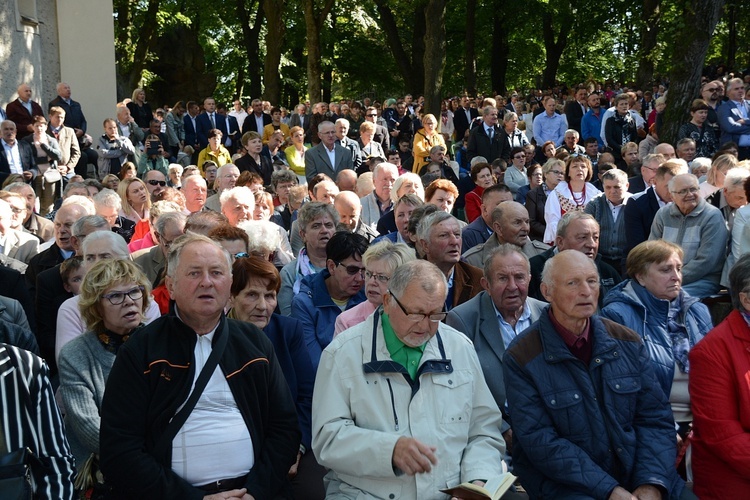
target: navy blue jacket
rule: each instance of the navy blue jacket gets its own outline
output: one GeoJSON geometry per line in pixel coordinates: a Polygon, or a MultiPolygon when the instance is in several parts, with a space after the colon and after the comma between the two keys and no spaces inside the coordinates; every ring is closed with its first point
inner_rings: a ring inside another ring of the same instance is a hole
{"type": "Polygon", "coordinates": [[[506,350],[503,360],[503,371],[514,441],[513,450],[514,469],[531,499],[577,499],[584,498],[607,499],[617,485],[631,491],[642,485],[653,485],[669,493],[665,498],[678,498],[684,486],[675,469],[676,447],[674,423],[670,406],[657,380],[645,346],[638,335],[630,329],[596,316],[591,318],[592,357],[588,367],[573,355],[555,329],[548,314],[542,314],[539,320],[514,340],[506,350]]]}

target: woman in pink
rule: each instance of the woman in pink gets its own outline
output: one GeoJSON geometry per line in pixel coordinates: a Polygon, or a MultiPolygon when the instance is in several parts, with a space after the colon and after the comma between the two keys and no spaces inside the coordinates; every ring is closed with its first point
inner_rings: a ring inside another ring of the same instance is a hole
{"type": "Polygon", "coordinates": [[[383,295],[388,291],[388,283],[395,269],[402,264],[415,259],[414,250],[402,243],[393,243],[388,240],[384,240],[370,246],[361,258],[365,268],[365,274],[366,300],[358,305],[340,314],[336,319],[334,337],[340,333],[362,322],[379,307],[383,304],[383,295]]]}
{"type": "Polygon", "coordinates": [[[465,207],[467,222],[471,223],[481,215],[482,195],[485,189],[495,184],[496,180],[492,172],[490,164],[482,162],[475,164],[471,169],[471,180],[475,183],[476,187],[465,196],[465,207]]]}
{"type": "Polygon", "coordinates": [[[748,499],[750,491],[750,254],[744,254],[730,271],[729,277],[732,302],[734,309],[724,321],[708,333],[703,340],[691,349],[689,355],[689,390],[693,416],[692,461],[695,494],[702,500],[737,499],[748,499]]]}

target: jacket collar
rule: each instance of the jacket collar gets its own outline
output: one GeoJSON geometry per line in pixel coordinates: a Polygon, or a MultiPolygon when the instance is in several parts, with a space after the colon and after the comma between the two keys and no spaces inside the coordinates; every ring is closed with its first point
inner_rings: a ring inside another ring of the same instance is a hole
{"type": "MultiPolygon", "coordinates": [[[[547,314],[541,314],[539,321],[540,337],[545,361],[549,363],[557,363],[565,361],[578,359],[570,351],[556,330],[547,314]]],[[[600,319],[593,315],[590,319],[590,326],[589,341],[593,342],[590,366],[598,366],[603,362],[617,358],[617,344],[609,335],[600,319]]]]}

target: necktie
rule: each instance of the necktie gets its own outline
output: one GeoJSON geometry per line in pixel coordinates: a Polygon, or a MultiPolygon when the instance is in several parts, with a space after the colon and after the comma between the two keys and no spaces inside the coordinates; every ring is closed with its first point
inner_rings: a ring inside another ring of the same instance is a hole
{"type": "Polygon", "coordinates": [[[216,128],[215,120],[214,118],[214,114],[212,113],[208,116],[210,116],[210,120],[211,122],[212,128],[216,128]]]}
{"type": "Polygon", "coordinates": [[[492,141],[494,133],[493,129],[491,128],[487,128],[487,134],[490,140],[491,141],[492,141]]]}

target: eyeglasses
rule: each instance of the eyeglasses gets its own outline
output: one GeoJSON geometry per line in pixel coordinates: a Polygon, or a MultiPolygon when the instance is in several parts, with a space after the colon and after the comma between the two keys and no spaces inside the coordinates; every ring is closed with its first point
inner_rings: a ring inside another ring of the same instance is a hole
{"type": "Polygon", "coordinates": [[[559,170],[551,170],[548,172],[557,175],[562,175],[565,173],[559,170]]]}
{"type": "Polygon", "coordinates": [[[387,276],[382,274],[373,273],[369,271],[365,271],[365,278],[368,280],[372,278],[374,278],[381,283],[386,284],[390,279],[391,278],[387,276]]]}
{"type": "Polygon", "coordinates": [[[151,180],[147,180],[148,184],[152,186],[157,186],[165,187],[167,183],[165,182],[167,181],[151,180]]]}
{"type": "Polygon", "coordinates": [[[11,209],[14,214],[18,214],[22,213],[26,211],[26,208],[20,208],[11,206],[11,209]]]}
{"type": "Polygon", "coordinates": [[[512,158],[517,159],[525,159],[525,155],[516,155],[512,158]]]}
{"type": "Polygon", "coordinates": [[[124,301],[126,296],[134,301],[142,298],[145,290],[143,286],[138,286],[130,290],[123,292],[113,292],[102,296],[103,300],[105,298],[113,305],[121,305],[124,301]]]}
{"type": "Polygon", "coordinates": [[[720,90],[717,86],[717,88],[713,88],[707,89],[709,88],[704,89],[704,91],[713,92],[718,92],[720,90]]]}
{"type": "Polygon", "coordinates": [[[404,307],[392,291],[388,290],[388,292],[395,301],[402,311],[410,321],[417,323],[422,321],[427,318],[434,323],[438,323],[446,318],[448,313],[443,311],[444,312],[426,314],[422,313],[408,313],[404,307]]]}
{"type": "Polygon", "coordinates": [[[344,265],[340,262],[336,262],[336,266],[340,266],[344,267],[346,271],[349,276],[353,276],[357,274],[363,275],[365,273],[365,269],[366,268],[353,265],[344,265]]]}
{"type": "Polygon", "coordinates": [[[365,116],[370,117],[377,117],[377,114],[368,114],[365,116]]]}
{"type": "Polygon", "coordinates": [[[672,195],[673,194],[680,196],[684,196],[688,194],[688,193],[693,194],[695,194],[699,192],[699,188],[697,187],[691,187],[689,188],[685,188],[678,191],[672,191],[672,195]]]}
{"type": "Polygon", "coordinates": [[[240,252],[236,254],[234,254],[234,258],[237,259],[241,258],[245,258],[249,257],[249,254],[246,252],[240,252]]]}

